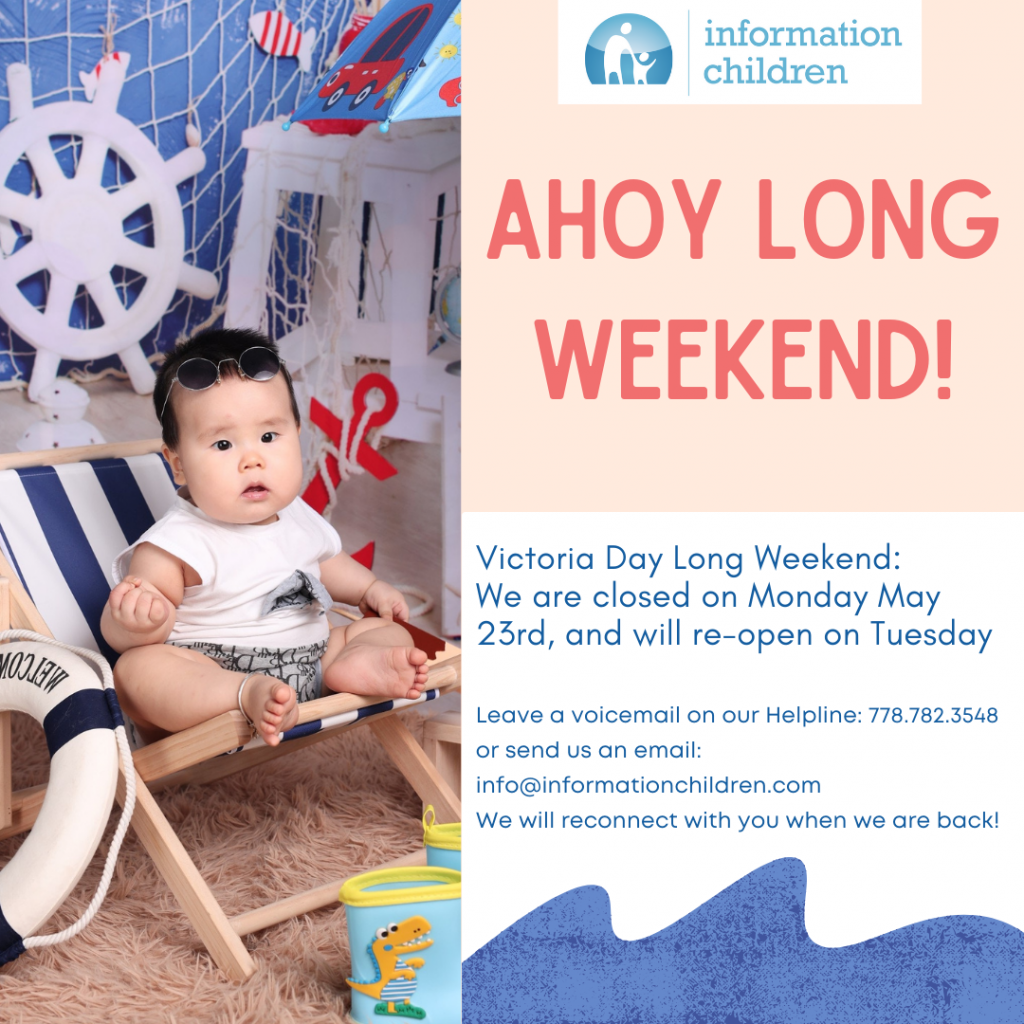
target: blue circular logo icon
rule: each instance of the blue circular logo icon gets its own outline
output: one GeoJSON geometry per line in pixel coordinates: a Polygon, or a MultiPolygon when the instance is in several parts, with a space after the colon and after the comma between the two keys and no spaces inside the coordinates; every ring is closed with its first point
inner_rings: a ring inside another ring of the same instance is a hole
{"type": "Polygon", "coordinates": [[[590,82],[596,85],[650,85],[667,83],[672,69],[672,49],[668,37],[657,23],[639,14],[623,13],[604,20],[593,32],[586,46],[586,70],[590,82]]]}

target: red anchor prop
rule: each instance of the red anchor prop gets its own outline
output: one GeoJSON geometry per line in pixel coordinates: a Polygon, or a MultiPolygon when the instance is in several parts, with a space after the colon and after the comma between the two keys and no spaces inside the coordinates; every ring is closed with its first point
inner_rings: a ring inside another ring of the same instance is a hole
{"type": "Polygon", "coordinates": [[[372,571],[375,551],[375,542],[371,541],[355,552],[351,554],[352,559],[372,571]]]}
{"type": "MultiPolygon", "coordinates": [[[[384,394],[385,406],[369,415],[366,429],[381,426],[391,420],[398,408],[399,400],[397,391],[390,379],[378,373],[371,373],[361,378],[355,387],[352,398],[353,410],[351,422],[354,432],[366,410],[366,396],[371,389],[377,388],[384,394]]],[[[397,474],[397,470],[391,463],[360,438],[354,460],[380,481],[397,474]]],[[[337,448],[341,447],[343,422],[316,399],[312,397],[310,405],[310,421],[324,432],[337,448]]],[[[321,474],[317,473],[304,491],[303,500],[321,515],[331,499],[321,474]]],[[[329,453],[325,459],[328,474],[335,488],[340,484],[341,477],[337,459],[329,453]]],[[[355,438],[350,434],[346,456],[351,459],[355,438]]]]}

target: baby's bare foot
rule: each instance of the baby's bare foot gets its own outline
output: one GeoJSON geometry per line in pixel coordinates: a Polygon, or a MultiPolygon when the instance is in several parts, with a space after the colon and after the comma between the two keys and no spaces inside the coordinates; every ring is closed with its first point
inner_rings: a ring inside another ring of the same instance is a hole
{"type": "Polygon", "coordinates": [[[280,679],[262,675],[253,675],[246,681],[241,697],[241,703],[245,713],[252,722],[257,732],[269,746],[274,746],[280,742],[280,734],[295,725],[298,719],[297,697],[295,691],[280,679]]]}
{"type": "Polygon", "coordinates": [[[330,690],[369,696],[415,699],[419,696],[427,680],[426,653],[416,648],[406,647],[387,647],[356,642],[346,646],[324,672],[324,682],[330,690]]]}

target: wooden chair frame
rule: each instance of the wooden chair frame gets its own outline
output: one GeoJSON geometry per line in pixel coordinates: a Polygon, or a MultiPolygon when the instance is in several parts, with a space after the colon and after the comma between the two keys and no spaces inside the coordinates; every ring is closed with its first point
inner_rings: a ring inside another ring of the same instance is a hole
{"type": "MultiPolygon", "coordinates": [[[[237,709],[145,747],[133,754],[138,798],[131,824],[217,965],[232,979],[240,982],[255,973],[255,965],[241,937],[335,902],[343,879],[332,880],[311,890],[232,917],[226,916],[151,794],[171,786],[215,780],[329,738],[350,725],[328,729],[272,747],[257,748],[226,757],[216,756],[248,742],[252,731],[237,709]]],[[[462,803],[395,712],[384,712],[353,724],[368,724],[389,757],[424,802],[433,804],[441,821],[460,821],[462,803]]],[[[0,839],[31,829],[44,799],[45,785],[12,792],[9,711],[0,712],[0,839]]],[[[161,441],[143,441],[0,456],[0,470],[134,456],[160,451],[161,441]]],[[[52,637],[44,618],[5,559],[0,554],[0,628],[28,629],[52,637]]],[[[300,724],[374,704],[378,700],[347,694],[335,694],[300,705],[300,724]]],[[[430,663],[428,687],[448,692],[460,687],[461,661],[459,649],[449,645],[430,663]]],[[[379,866],[392,867],[426,863],[422,850],[379,866]]],[[[123,802],[124,776],[118,786],[118,800],[123,802]]]]}

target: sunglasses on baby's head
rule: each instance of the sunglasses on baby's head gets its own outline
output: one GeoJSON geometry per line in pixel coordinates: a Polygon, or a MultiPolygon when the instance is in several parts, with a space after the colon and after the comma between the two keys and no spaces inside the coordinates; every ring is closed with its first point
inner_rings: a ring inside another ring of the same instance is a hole
{"type": "Polygon", "coordinates": [[[189,391],[202,391],[211,387],[220,380],[220,366],[225,362],[235,362],[242,376],[260,383],[273,379],[282,367],[278,354],[269,349],[258,345],[245,350],[236,358],[232,357],[216,362],[204,357],[192,357],[181,363],[169,385],[160,416],[161,422],[166,410],[172,388],[175,381],[189,391]]]}

